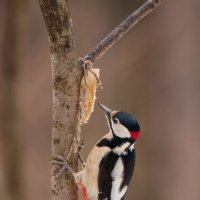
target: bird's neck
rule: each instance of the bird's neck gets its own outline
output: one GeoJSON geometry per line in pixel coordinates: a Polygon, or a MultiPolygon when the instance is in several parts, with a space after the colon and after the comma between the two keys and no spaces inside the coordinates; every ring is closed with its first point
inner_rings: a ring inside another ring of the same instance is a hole
{"type": "Polygon", "coordinates": [[[97,144],[98,147],[104,147],[102,146],[108,147],[112,149],[116,148],[117,147],[121,147],[123,145],[127,144],[127,146],[133,145],[135,141],[131,138],[121,138],[115,135],[109,133],[108,135],[107,133],[106,137],[103,137],[97,144]]]}

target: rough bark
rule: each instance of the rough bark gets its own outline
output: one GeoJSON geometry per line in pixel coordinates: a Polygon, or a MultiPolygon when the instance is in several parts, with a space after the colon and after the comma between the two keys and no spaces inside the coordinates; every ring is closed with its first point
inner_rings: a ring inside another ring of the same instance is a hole
{"type": "MultiPolygon", "coordinates": [[[[49,36],[50,48],[51,52],[52,70],[53,92],[53,113],[52,136],[52,154],[58,154],[67,157],[74,139],[77,135],[79,123],[79,98],[80,84],[82,76],[82,69],[76,65],[74,51],[74,43],[72,29],[72,22],[70,16],[67,0],[62,0],[58,1],[52,0],[40,0],[40,5],[49,36]]],[[[62,200],[67,199],[74,200],[78,200],[77,192],[77,188],[72,177],[68,174],[59,177],[59,179],[55,178],[56,173],[60,170],[60,166],[52,165],[52,175],[51,184],[52,200],[62,200]]],[[[76,171],[78,166],[77,157],[75,154],[71,154],[68,161],[71,167],[76,171]]]]}
{"type": "Polygon", "coordinates": [[[11,1],[5,1],[1,4],[5,3],[5,15],[6,13],[3,29],[4,29],[3,34],[2,52],[1,59],[1,85],[0,83],[1,91],[1,110],[0,114],[1,122],[1,134],[3,150],[2,153],[3,153],[4,175],[6,187],[6,195],[9,200],[20,200],[24,199],[24,189],[23,180],[24,182],[23,173],[23,153],[21,148],[22,144],[22,138],[19,129],[19,120],[20,116],[18,112],[17,92],[18,88],[18,75],[20,59],[20,52],[22,44],[21,35],[21,21],[20,21],[23,5],[24,7],[24,0],[13,0],[11,1]]]}

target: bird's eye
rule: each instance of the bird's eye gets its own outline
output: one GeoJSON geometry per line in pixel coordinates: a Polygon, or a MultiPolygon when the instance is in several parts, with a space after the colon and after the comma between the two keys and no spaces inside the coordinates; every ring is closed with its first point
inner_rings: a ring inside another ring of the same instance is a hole
{"type": "Polygon", "coordinates": [[[119,119],[117,118],[113,118],[113,122],[116,124],[119,124],[119,119]]]}

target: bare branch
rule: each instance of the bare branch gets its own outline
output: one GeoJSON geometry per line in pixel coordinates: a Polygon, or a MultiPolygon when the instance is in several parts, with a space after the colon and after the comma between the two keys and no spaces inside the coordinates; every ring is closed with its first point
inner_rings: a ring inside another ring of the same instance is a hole
{"type": "Polygon", "coordinates": [[[127,18],[118,26],[109,34],[93,49],[84,57],[84,60],[88,60],[92,62],[93,63],[98,59],[104,55],[108,49],[109,49],[126,33],[135,25],[146,16],[150,13],[155,10],[156,7],[160,4],[161,0],[150,0],[145,3],[138,9],[127,18]]]}

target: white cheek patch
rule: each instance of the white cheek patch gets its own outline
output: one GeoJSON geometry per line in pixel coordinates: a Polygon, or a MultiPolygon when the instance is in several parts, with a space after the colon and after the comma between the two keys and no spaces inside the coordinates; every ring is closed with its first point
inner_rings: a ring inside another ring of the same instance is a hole
{"type": "Polygon", "coordinates": [[[111,121],[112,124],[111,124],[115,135],[121,138],[130,138],[131,136],[129,130],[127,128],[120,124],[113,124],[113,121],[112,123],[111,121]]]}
{"type": "Polygon", "coordinates": [[[123,162],[121,158],[119,158],[116,163],[114,168],[111,174],[112,179],[113,179],[112,183],[111,196],[111,200],[120,200],[125,194],[127,190],[128,186],[124,186],[121,191],[120,188],[120,187],[122,183],[123,179],[124,167],[123,162]]]}

